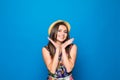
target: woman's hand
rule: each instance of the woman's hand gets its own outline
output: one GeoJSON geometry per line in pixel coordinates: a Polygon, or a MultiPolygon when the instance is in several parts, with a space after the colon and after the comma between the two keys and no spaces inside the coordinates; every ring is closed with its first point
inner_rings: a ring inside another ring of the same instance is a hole
{"type": "Polygon", "coordinates": [[[50,38],[48,36],[48,40],[55,46],[56,50],[56,51],[61,52],[61,45],[60,45],[55,42],[50,38]]]}
{"type": "Polygon", "coordinates": [[[64,49],[73,42],[74,38],[68,40],[62,44],[61,48],[64,49]]]}
{"type": "Polygon", "coordinates": [[[50,38],[48,36],[48,40],[55,46],[57,52],[58,50],[61,54],[61,50],[65,49],[65,48],[73,42],[74,38],[72,38],[68,40],[62,44],[60,45],[55,42],[50,38]]]}

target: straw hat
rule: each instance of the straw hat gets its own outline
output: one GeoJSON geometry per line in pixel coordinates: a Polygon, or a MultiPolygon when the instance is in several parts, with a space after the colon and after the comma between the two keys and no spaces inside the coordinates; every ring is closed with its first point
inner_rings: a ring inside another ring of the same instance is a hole
{"type": "Polygon", "coordinates": [[[62,20],[58,20],[54,22],[50,25],[50,26],[48,30],[48,34],[50,35],[51,31],[55,24],[62,22],[66,23],[64,24],[67,25],[68,31],[70,31],[70,24],[66,21],[62,20]]]}

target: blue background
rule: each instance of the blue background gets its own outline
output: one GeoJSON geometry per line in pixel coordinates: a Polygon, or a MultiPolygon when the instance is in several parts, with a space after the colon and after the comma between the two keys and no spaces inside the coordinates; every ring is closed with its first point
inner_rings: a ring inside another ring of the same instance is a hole
{"type": "Polygon", "coordinates": [[[68,21],[71,25],[71,30],[70,35],[75,38],[74,43],[78,46],[78,50],[76,62],[75,66],[73,70],[73,75],[75,80],[120,80],[120,1],[118,0],[0,0],[0,80],[46,80],[47,74],[47,69],[45,64],[44,63],[42,56],[41,50],[43,46],[47,44],[48,40],[47,39],[48,36],[47,31],[50,24],[54,21],[60,19],[68,21]]]}

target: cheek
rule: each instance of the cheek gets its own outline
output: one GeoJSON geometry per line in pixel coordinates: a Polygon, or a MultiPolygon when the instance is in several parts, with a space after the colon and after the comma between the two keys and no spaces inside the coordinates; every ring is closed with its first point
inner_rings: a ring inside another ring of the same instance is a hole
{"type": "Polygon", "coordinates": [[[56,34],[56,38],[58,38],[60,34],[59,32],[56,34]]]}
{"type": "Polygon", "coordinates": [[[61,32],[57,32],[57,35],[61,34],[59,33],[61,32]]]}
{"type": "Polygon", "coordinates": [[[65,34],[65,37],[67,37],[67,34],[65,34]]]}

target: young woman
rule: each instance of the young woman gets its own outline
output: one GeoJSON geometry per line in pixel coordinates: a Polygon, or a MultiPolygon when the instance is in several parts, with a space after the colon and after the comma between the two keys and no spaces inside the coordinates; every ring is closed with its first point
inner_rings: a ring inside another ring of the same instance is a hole
{"type": "Polygon", "coordinates": [[[46,46],[42,48],[42,52],[44,60],[49,72],[48,79],[49,80],[73,80],[72,74],[72,70],[74,66],[76,58],[77,48],[77,46],[76,45],[72,43],[74,39],[70,39],[69,33],[70,29],[70,24],[67,22],[62,20],[58,20],[54,22],[50,25],[48,32],[49,36],[48,39],[49,41],[47,46],[46,44],[46,46]]]}

